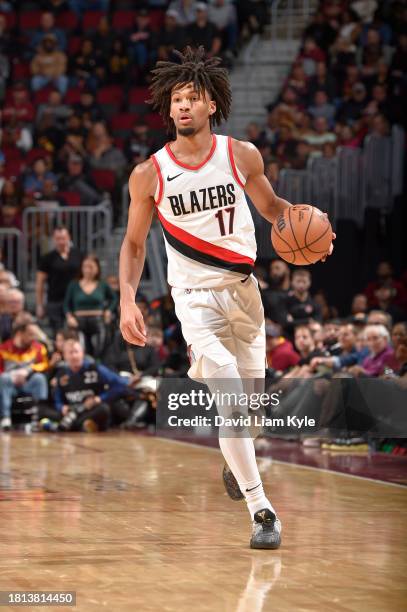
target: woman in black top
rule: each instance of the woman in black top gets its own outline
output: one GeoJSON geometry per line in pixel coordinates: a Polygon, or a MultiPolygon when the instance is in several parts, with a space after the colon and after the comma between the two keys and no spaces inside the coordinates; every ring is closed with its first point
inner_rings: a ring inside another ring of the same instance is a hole
{"type": "Polygon", "coordinates": [[[96,358],[100,357],[104,348],[106,336],[106,325],[111,323],[117,304],[117,296],[105,281],[100,280],[101,271],[99,259],[93,255],[87,255],[82,263],[79,281],[72,281],[68,286],[64,302],[64,309],[68,327],[81,330],[84,335],[86,352],[96,358]]]}

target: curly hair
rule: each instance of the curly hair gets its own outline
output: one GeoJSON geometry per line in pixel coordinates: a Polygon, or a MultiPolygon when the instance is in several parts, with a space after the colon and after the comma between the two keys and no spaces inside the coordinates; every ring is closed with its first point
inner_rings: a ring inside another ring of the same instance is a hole
{"type": "Polygon", "coordinates": [[[170,116],[171,94],[174,87],[192,83],[200,96],[207,91],[216,104],[216,112],[210,116],[210,126],[217,125],[228,118],[230,111],[232,96],[227,70],[220,66],[221,58],[217,57],[205,59],[205,50],[203,45],[196,49],[187,46],[183,53],[174,49],[173,53],[179,58],[180,63],[165,61],[158,61],[152,72],[153,77],[150,87],[151,97],[148,102],[158,111],[170,133],[174,133],[174,125],[170,116]]]}

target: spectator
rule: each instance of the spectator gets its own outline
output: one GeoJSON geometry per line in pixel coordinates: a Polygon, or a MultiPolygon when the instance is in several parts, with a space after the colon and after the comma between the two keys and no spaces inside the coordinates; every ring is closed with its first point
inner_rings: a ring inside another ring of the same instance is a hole
{"type": "Polygon", "coordinates": [[[356,294],[353,298],[351,308],[351,314],[355,315],[359,313],[367,313],[368,305],[367,299],[366,295],[362,294],[356,294]]]}
{"type": "Polygon", "coordinates": [[[68,286],[64,302],[64,310],[69,328],[79,329],[84,335],[86,352],[98,359],[101,355],[105,347],[106,333],[105,326],[111,323],[117,306],[117,300],[116,296],[107,283],[100,279],[101,273],[100,263],[97,257],[93,255],[87,255],[82,261],[79,281],[72,281],[68,286]]]}
{"type": "Polygon", "coordinates": [[[340,347],[340,352],[338,355],[326,357],[315,357],[312,359],[310,364],[312,369],[316,369],[320,366],[325,366],[332,369],[335,372],[348,367],[361,363],[367,356],[369,351],[366,346],[359,350],[356,348],[356,330],[353,324],[348,323],[344,323],[340,326],[338,336],[340,347]]]}
{"type": "Polygon", "coordinates": [[[141,7],[137,12],[134,27],[129,39],[129,56],[141,71],[145,71],[155,59],[155,43],[154,34],[150,25],[150,17],[147,9],[141,7]]]}
{"type": "Polygon", "coordinates": [[[31,38],[31,47],[33,52],[36,52],[38,48],[42,43],[45,37],[50,35],[54,37],[57,43],[57,48],[61,51],[65,51],[67,42],[65,32],[60,29],[55,27],[55,18],[52,12],[47,11],[41,15],[40,28],[35,32],[31,38]]]}
{"type": "Polygon", "coordinates": [[[335,107],[328,102],[328,96],[324,90],[320,90],[315,93],[314,98],[314,105],[308,109],[309,113],[315,118],[322,117],[326,119],[329,125],[333,125],[332,124],[335,114],[335,107]]]}
{"type": "Polygon", "coordinates": [[[265,316],[275,322],[282,323],[282,305],[288,294],[290,287],[290,271],[287,263],[280,259],[273,259],[270,264],[269,282],[267,287],[262,292],[262,296],[265,312],[265,316]]]}
{"type": "Polygon", "coordinates": [[[77,17],[82,17],[83,13],[87,11],[96,11],[107,12],[109,7],[110,0],[68,0],[69,8],[79,16],[77,17]]]}
{"type": "Polygon", "coordinates": [[[186,36],[185,28],[180,23],[181,19],[179,13],[174,9],[169,8],[166,12],[162,29],[157,33],[157,49],[158,59],[165,61],[174,61],[173,49],[185,48],[186,36]]]}
{"type": "Polygon", "coordinates": [[[322,61],[316,64],[316,70],[314,75],[309,79],[308,88],[309,95],[310,99],[314,99],[315,95],[317,91],[324,91],[329,99],[334,99],[336,92],[336,84],[334,78],[328,69],[326,62],[322,61]]]}
{"type": "Polygon", "coordinates": [[[313,123],[314,131],[308,135],[304,136],[304,141],[310,145],[314,150],[322,150],[322,147],[326,144],[334,144],[337,138],[334,132],[329,131],[328,123],[325,117],[320,116],[315,118],[313,123]]]}
{"type": "Polygon", "coordinates": [[[5,104],[2,113],[2,117],[5,124],[9,122],[21,122],[24,124],[29,124],[33,122],[35,114],[34,107],[30,101],[27,89],[23,82],[16,82],[11,92],[11,101],[5,104]]]}
{"type": "Polygon", "coordinates": [[[371,310],[367,317],[366,323],[370,325],[383,325],[390,332],[392,325],[392,318],[390,314],[380,310],[371,310]]]}
{"type": "Polygon", "coordinates": [[[376,324],[368,324],[364,330],[365,341],[369,350],[369,355],[362,361],[361,365],[356,365],[349,368],[349,372],[355,376],[359,376],[363,375],[373,377],[377,377],[383,374],[386,367],[394,368],[395,360],[393,348],[390,345],[390,336],[388,331],[384,325],[376,324]]]}
{"type": "Polygon", "coordinates": [[[55,17],[62,14],[69,10],[69,5],[68,0],[42,0],[41,5],[44,11],[51,12],[55,17]]]}
{"type": "Polygon", "coordinates": [[[299,366],[309,365],[312,362],[313,358],[323,355],[322,351],[316,348],[315,342],[311,331],[307,325],[300,324],[295,327],[294,335],[295,347],[300,356],[298,363],[299,366]]]}
{"type": "Polygon", "coordinates": [[[121,176],[126,168],[127,162],[122,152],[117,148],[112,145],[112,139],[104,123],[97,121],[92,127],[89,133],[87,141],[87,149],[89,156],[89,163],[92,168],[115,170],[116,175],[121,176]]]}
{"type": "Polygon", "coordinates": [[[406,319],[406,311],[393,302],[395,295],[394,289],[388,284],[383,284],[382,286],[377,288],[375,292],[375,297],[377,301],[377,304],[380,310],[387,313],[391,316],[393,322],[398,322],[402,321],[406,319]]]}
{"type": "Polygon", "coordinates": [[[369,307],[373,308],[377,307],[378,303],[375,293],[378,288],[384,284],[388,286],[392,289],[393,297],[393,303],[403,308],[407,305],[406,289],[401,281],[395,278],[394,270],[391,264],[387,261],[383,261],[378,264],[376,271],[376,278],[368,284],[364,291],[369,303],[369,307]]]}
{"type": "Polygon", "coordinates": [[[109,72],[108,79],[110,83],[125,84],[127,79],[129,60],[123,41],[118,37],[113,43],[109,61],[109,72]]]}
{"type": "Polygon", "coordinates": [[[155,144],[148,126],[140,120],[134,124],[131,132],[125,143],[124,150],[128,161],[132,164],[140,163],[149,157],[154,149],[155,144]]]}
{"type": "Polygon", "coordinates": [[[31,131],[21,122],[13,119],[9,121],[1,135],[1,143],[3,147],[8,147],[15,150],[19,150],[26,154],[33,146],[33,141],[31,131]]]}
{"type": "Polygon", "coordinates": [[[316,11],[309,26],[304,30],[304,37],[313,39],[320,48],[326,52],[333,43],[337,35],[337,29],[327,20],[326,20],[322,11],[316,11]]]}
{"type": "Polygon", "coordinates": [[[208,6],[208,20],[219,29],[223,43],[222,45],[224,49],[234,51],[236,48],[238,35],[237,16],[235,5],[226,0],[215,0],[208,6]]]}
{"type": "Polygon", "coordinates": [[[70,71],[75,78],[76,83],[84,82],[85,86],[94,90],[97,85],[97,76],[100,65],[100,61],[98,58],[97,53],[94,47],[93,42],[90,38],[82,40],[79,52],[72,58],[70,71]]]}
{"type": "Polygon", "coordinates": [[[46,400],[48,395],[47,379],[44,375],[48,368],[48,361],[47,352],[44,346],[35,340],[37,331],[33,323],[27,322],[13,327],[12,338],[0,345],[0,399],[1,425],[2,429],[11,429],[11,411],[13,398],[20,393],[25,393],[31,395],[35,401],[46,400]]]}
{"type": "Polygon", "coordinates": [[[8,288],[3,296],[3,302],[2,311],[0,314],[0,337],[2,343],[12,337],[12,328],[18,316],[24,312],[25,298],[23,293],[19,289],[13,288],[8,288]]]}
{"type": "Polygon", "coordinates": [[[290,368],[297,365],[300,359],[300,357],[293,347],[291,342],[284,337],[280,326],[271,322],[266,324],[265,328],[266,334],[266,350],[268,366],[278,371],[284,372],[290,368]]]}
{"type": "Polygon", "coordinates": [[[40,261],[38,267],[36,281],[36,313],[38,318],[43,319],[46,311],[50,325],[54,332],[63,327],[64,320],[63,303],[67,287],[70,282],[79,272],[82,259],[81,253],[76,249],[72,247],[70,234],[67,228],[63,226],[57,226],[53,232],[53,240],[55,249],[43,256],[40,261]],[[47,305],[45,310],[45,288],[47,284],[47,305]]]}
{"type": "Polygon", "coordinates": [[[174,0],[170,3],[169,8],[170,10],[174,10],[178,16],[177,20],[179,25],[185,27],[191,24],[195,21],[196,13],[196,0],[174,0]]]}
{"type": "Polygon", "coordinates": [[[353,85],[351,97],[348,101],[343,104],[338,113],[338,119],[346,123],[349,122],[354,122],[360,118],[367,104],[367,95],[366,88],[362,82],[358,82],[353,85]]]}
{"type": "Polygon", "coordinates": [[[315,40],[311,37],[306,37],[304,41],[303,48],[298,58],[303,61],[304,71],[309,76],[313,76],[316,72],[316,63],[326,60],[325,52],[319,48],[315,40]]]}
{"type": "Polygon", "coordinates": [[[57,90],[53,90],[49,93],[48,102],[45,104],[41,104],[38,108],[36,120],[36,123],[39,124],[44,116],[45,115],[51,118],[52,125],[59,130],[65,129],[67,118],[73,113],[70,107],[62,102],[62,98],[61,93],[57,90]]]}
{"type": "Polygon", "coordinates": [[[44,182],[45,180],[49,180],[56,184],[56,178],[55,174],[48,170],[47,165],[45,159],[41,157],[35,160],[32,165],[32,171],[27,174],[24,180],[23,186],[26,192],[40,192],[43,190],[44,182]]]}
{"type": "Polygon", "coordinates": [[[83,349],[79,341],[75,340],[66,340],[63,346],[63,356],[67,366],[59,368],[55,397],[55,407],[63,416],[59,426],[61,430],[94,432],[106,430],[109,425],[111,410],[111,403],[118,397],[128,392],[128,387],[123,379],[103,365],[97,365],[86,360],[83,349]]]}
{"type": "Polygon", "coordinates": [[[300,324],[308,324],[311,319],[318,321],[322,320],[320,309],[309,293],[311,282],[311,273],[307,269],[296,268],[293,272],[291,280],[291,288],[284,300],[284,324],[287,329],[291,329],[300,324]]]}
{"type": "Polygon", "coordinates": [[[391,333],[391,337],[392,345],[395,352],[402,341],[407,341],[407,322],[403,321],[405,322],[400,322],[395,324],[392,329],[391,333]]]}
{"type": "Polygon", "coordinates": [[[203,45],[207,53],[206,52],[208,58],[218,55],[221,49],[222,43],[220,32],[214,24],[208,21],[208,6],[202,2],[196,2],[196,15],[195,22],[189,25],[186,32],[187,39],[189,44],[197,46],[203,45]]]}
{"type": "Polygon", "coordinates": [[[87,130],[91,129],[93,123],[101,121],[104,118],[102,109],[96,104],[95,96],[92,90],[86,87],[80,91],[80,98],[78,103],[74,105],[74,114],[71,118],[75,120],[71,125],[68,124],[68,129],[74,132],[81,133],[79,134],[85,136],[87,130]],[[80,124],[76,122],[75,119],[79,120],[80,124]]]}
{"type": "Polygon", "coordinates": [[[109,21],[108,17],[104,15],[100,20],[96,31],[92,38],[94,48],[96,52],[97,56],[100,61],[104,62],[106,57],[109,57],[115,38],[115,34],[111,30],[109,21]]]}
{"type": "Polygon", "coordinates": [[[107,366],[115,371],[119,372],[123,371],[131,373],[138,378],[142,372],[145,376],[151,373],[156,373],[160,366],[162,366],[168,356],[168,351],[163,345],[163,332],[158,328],[147,325],[147,338],[146,345],[142,347],[126,344],[119,329],[115,332],[113,340],[109,345],[103,356],[103,361],[107,366]]]}
{"type": "Polygon", "coordinates": [[[32,78],[31,82],[33,90],[36,91],[44,87],[50,83],[59,90],[63,96],[66,92],[68,84],[68,77],[66,76],[67,58],[65,54],[61,51],[57,50],[56,45],[56,40],[55,36],[51,34],[47,34],[43,38],[38,50],[31,63],[31,68],[32,78]]]}
{"type": "Polygon", "coordinates": [[[62,174],[62,175],[59,181],[59,187],[61,191],[73,191],[80,194],[80,202],[81,206],[91,206],[96,205],[100,201],[101,197],[94,184],[92,179],[85,174],[84,166],[84,162],[82,157],[78,155],[70,155],[67,164],[67,174],[62,174]]]}

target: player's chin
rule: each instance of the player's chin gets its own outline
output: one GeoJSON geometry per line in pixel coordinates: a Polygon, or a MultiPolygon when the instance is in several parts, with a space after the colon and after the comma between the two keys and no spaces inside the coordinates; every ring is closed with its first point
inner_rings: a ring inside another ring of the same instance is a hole
{"type": "Polygon", "coordinates": [[[196,130],[194,127],[190,126],[188,127],[178,127],[177,130],[178,134],[182,136],[190,136],[195,134],[196,130]]]}

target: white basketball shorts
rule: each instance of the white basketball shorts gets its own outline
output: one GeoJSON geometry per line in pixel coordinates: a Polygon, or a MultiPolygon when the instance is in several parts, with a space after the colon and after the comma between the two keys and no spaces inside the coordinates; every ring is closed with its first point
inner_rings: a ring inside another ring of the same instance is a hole
{"type": "Polygon", "coordinates": [[[240,376],[247,376],[264,379],[266,363],[264,312],[257,280],[252,274],[244,283],[240,280],[232,284],[209,289],[190,289],[172,288],[171,294],[174,300],[176,314],[181,323],[183,335],[188,346],[191,364],[188,374],[192,379],[202,380],[202,358],[206,356],[220,366],[234,365],[238,368],[240,376]]]}

